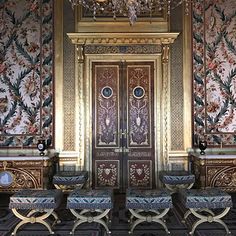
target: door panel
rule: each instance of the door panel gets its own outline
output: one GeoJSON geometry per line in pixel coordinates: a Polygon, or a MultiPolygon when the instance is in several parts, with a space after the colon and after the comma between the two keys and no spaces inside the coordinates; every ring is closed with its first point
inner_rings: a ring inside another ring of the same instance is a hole
{"type": "Polygon", "coordinates": [[[140,187],[151,188],[153,184],[152,182],[154,171],[152,171],[154,164],[154,148],[152,136],[153,134],[153,74],[153,63],[142,63],[138,64],[127,65],[127,119],[128,141],[127,145],[129,152],[127,153],[128,167],[128,187],[140,187]]]}
{"type": "Polygon", "coordinates": [[[113,151],[120,148],[119,128],[120,126],[120,101],[119,88],[120,72],[118,63],[112,64],[106,63],[105,65],[94,63],[93,66],[93,133],[93,185],[95,188],[102,187],[120,188],[120,153],[113,151]]]}
{"type": "Polygon", "coordinates": [[[93,187],[98,188],[108,187],[122,190],[128,187],[149,188],[153,187],[154,183],[154,164],[153,125],[153,75],[154,67],[152,62],[138,62],[119,63],[121,62],[104,63],[92,62],[93,98],[93,122],[92,126],[93,142],[93,187]]]}

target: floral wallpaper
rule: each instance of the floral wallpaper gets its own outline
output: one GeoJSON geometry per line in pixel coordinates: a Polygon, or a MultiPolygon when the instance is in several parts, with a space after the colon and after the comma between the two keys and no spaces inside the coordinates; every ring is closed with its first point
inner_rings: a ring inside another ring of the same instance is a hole
{"type": "Polygon", "coordinates": [[[196,145],[200,139],[205,139],[209,146],[215,147],[222,146],[232,146],[236,144],[236,4],[235,0],[196,0],[193,6],[193,95],[193,119],[194,145],[196,145]]]}
{"type": "Polygon", "coordinates": [[[53,145],[53,82],[53,0],[0,0],[0,148],[11,147],[34,147],[40,138],[46,139],[49,145],[53,145]]]}

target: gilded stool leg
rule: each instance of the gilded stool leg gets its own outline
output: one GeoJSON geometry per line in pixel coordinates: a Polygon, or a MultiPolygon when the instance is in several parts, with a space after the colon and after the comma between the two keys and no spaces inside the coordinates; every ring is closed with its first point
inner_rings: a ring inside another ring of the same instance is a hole
{"type": "MultiPolygon", "coordinates": [[[[34,209],[30,211],[27,215],[27,217],[29,217],[33,215],[34,213],[41,212],[45,212],[49,210],[47,210],[34,209]]],[[[54,210],[51,214],[54,218],[55,220],[53,224],[54,225],[56,223],[60,223],[61,222],[58,216],[54,210]]]]}
{"type": "Polygon", "coordinates": [[[20,221],[15,227],[13,232],[10,234],[16,236],[16,233],[19,228],[23,225],[27,223],[28,222],[20,221]]]}
{"type": "Polygon", "coordinates": [[[207,211],[205,211],[209,213],[209,215],[203,215],[199,213],[198,209],[190,208],[191,213],[198,218],[200,219],[194,223],[191,230],[190,235],[193,235],[196,228],[201,224],[205,222],[209,222],[209,223],[213,222],[217,222],[223,226],[225,228],[226,232],[228,235],[231,234],[227,226],[221,219],[223,217],[229,212],[230,208],[231,207],[228,207],[224,209],[223,212],[217,215],[214,214],[211,210],[207,209],[207,211]],[[213,213],[213,215],[211,214],[213,213]]]}
{"type": "MultiPolygon", "coordinates": [[[[205,208],[203,209],[198,209],[195,211],[200,212],[206,212],[213,216],[215,216],[214,212],[212,210],[205,208]]],[[[184,217],[182,221],[182,223],[185,223],[187,218],[189,218],[187,217],[193,213],[189,210],[184,214],[184,217]]]]}
{"type": "Polygon", "coordinates": [[[85,209],[79,212],[79,213],[75,210],[74,209],[70,209],[71,213],[76,217],[76,220],[73,227],[71,232],[70,233],[70,234],[74,234],[75,229],[81,224],[87,222],[89,223],[96,222],[102,225],[105,229],[107,233],[108,234],[112,233],[110,232],[108,227],[106,223],[103,219],[105,216],[105,218],[109,217],[107,216],[110,210],[110,209],[103,210],[99,209],[93,210],[96,212],[101,213],[95,216],[86,216],[83,214],[90,212],[92,212],[92,210],[87,210],[85,209]]]}
{"type": "Polygon", "coordinates": [[[42,224],[49,230],[50,234],[54,234],[50,225],[45,221],[44,220],[50,216],[53,212],[55,210],[51,209],[48,209],[44,210],[45,214],[36,217],[32,216],[35,213],[39,211],[35,210],[32,210],[25,216],[19,213],[16,208],[13,208],[12,211],[15,215],[17,217],[22,220],[15,226],[13,233],[12,231],[12,235],[16,235],[17,230],[23,225],[27,223],[38,223],[42,224]]]}
{"type": "Polygon", "coordinates": [[[150,215],[147,211],[147,215],[141,215],[140,213],[144,211],[140,209],[135,210],[133,209],[129,209],[130,213],[131,211],[131,217],[130,217],[133,221],[133,218],[137,218],[136,219],[131,225],[131,228],[129,232],[129,234],[133,233],[134,228],[139,224],[143,222],[156,222],[162,225],[165,230],[167,234],[171,234],[170,233],[163,219],[162,219],[168,212],[170,208],[166,208],[161,212],[153,210],[150,211],[157,214],[155,215],[150,215]]]}
{"type": "Polygon", "coordinates": [[[139,219],[135,220],[132,224],[129,232],[129,234],[132,234],[134,229],[137,225],[142,223],[146,221],[146,219],[139,219]]]}

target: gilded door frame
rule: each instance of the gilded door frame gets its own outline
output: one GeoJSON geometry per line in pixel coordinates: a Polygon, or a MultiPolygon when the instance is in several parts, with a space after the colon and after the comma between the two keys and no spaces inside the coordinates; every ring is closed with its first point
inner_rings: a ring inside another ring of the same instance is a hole
{"type": "Polygon", "coordinates": [[[155,172],[155,182],[158,183],[158,176],[159,170],[165,169],[169,169],[169,147],[170,125],[169,117],[170,109],[170,77],[169,54],[170,44],[172,44],[177,37],[179,33],[149,33],[145,34],[133,33],[122,34],[112,33],[101,33],[97,34],[81,33],[68,33],[69,38],[71,39],[72,43],[76,45],[77,55],[78,62],[76,68],[77,75],[79,100],[78,99],[79,111],[77,117],[79,131],[77,130],[78,138],[80,162],[84,168],[90,172],[90,179],[91,181],[92,169],[92,161],[91,163],[92,154],[91,150],[92,146],[91,121],[91,90],[91,62],[98,60],[102,61],[121,60],[154,61],[156,72],[158,75],[160,86],[155,86],[154,94],[158,94],[159,100],[154,110],[156,137],[155,147],[156,151],[155,156],[156,163],[155,172]],[[112,54],[114,53],[106,54],[105,52],[96,54],[90,53],[84,53],[84,48],[89,45],[103,46],[142,45],[156,45],[159,49],[157,53],[143,54],[112,54]],[[155,91],[158,87],[161,91],[155,91]]]}

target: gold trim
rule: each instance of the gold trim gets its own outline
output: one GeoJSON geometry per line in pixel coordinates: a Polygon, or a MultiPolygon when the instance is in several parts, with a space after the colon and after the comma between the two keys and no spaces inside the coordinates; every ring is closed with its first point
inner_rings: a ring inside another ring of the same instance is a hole
{"type": "Polygon", "coordinates": [[[84,169],[85,161],[85,146],[84,148],[85,143],[84,128],[85,118],[84,114],[85,112],[84,107],[85,109],[84,102],[84,93],[83,84],[84,84],[83,80],[84,72],[84,65],[81,60],[77,57],[79,63],[75,63],[75,72],[76,70],[75,77],[75,87],[76,85],[75,93],[76,97],[75,102],[75,121],[76,135],[75,139],[76,145],[76,150],[78,153],[77,161],[77,165],[81,167],[80,168],[84,169]]]}
{"type": "Polygon", "coordinates": [[[163,164],[162,169],[168,170],[169,157],[168,153],[169,151],[169,147],[168,143],[169,137],[169,126],[170,128],[169,121],[169,103],[169,70],[168,61],[165,60],[165,58],[163,62],[163,58],[162,56],[163,70],[163,92],[162,111],[162,116],[163,130],[162,134],[163,138],[163,164]]]}
{"type": "Polygon", "coordinates": [[[90,45],[94,44],[99,45],[101,44],[106,45],[112,44],[113,45],[119,45],[140,44],[159,44],[157,45],[169,44],[173,43],[179,34],[180,33],[142,33],[144,34],[136,33],[127,33],[123,34],[119,33],[68,33],[67,35],[71,40],[73,44],[86,45],[90,45]]]}
{"type": "Polygon", "coordinates": [[[191,14],[187,15],[183,13],[184,17],[183,18],[183,92],[184,114],[183,112],[184,118],[183,122],[184,124],[184,133],[183,131],[184,137],[184,150],[186,150],[192,146],[192,93],[192,64],[191,37],[191,14]]]}
{"type": "Polygon", "coordinates": [[[7,164],[7,161],[3,161],[3,163],[2,163],[4,171],[6,170],[8,162],[7,164]]]}
{"type": "Polygon", "coordinates": [[[55,79],[56,77],[55,84],[55,128],[55,149],[58,150],[62,149],[63,145],[64,116],[63,111],[63,57],[63,0],[56,0],[58,1],[54,1],[55,13],[55,18],[54,22],[55,24],[54,28],[55,30],[54,34],[55,40],[55,51],[54,55],[55,65],[54,64],[55,72],[55,79]]]}
{"type": "Polygon", "coordinates": [[[163,51],[162,54],[162,61],[163,65],[164,63],[168,63],[169,61],[169,46],[170,48],[169,44],[164,44],[162,50],[163,51]]]}

